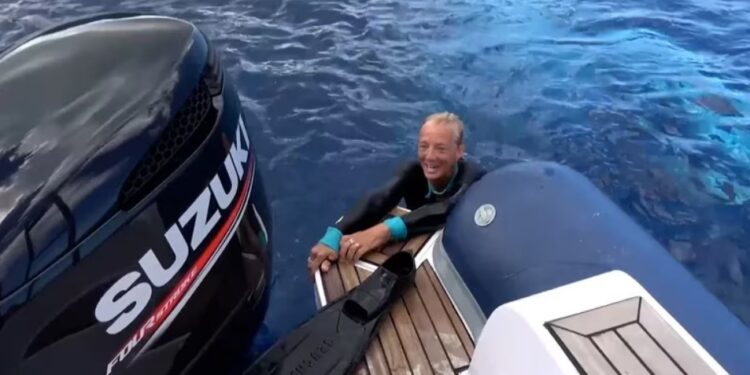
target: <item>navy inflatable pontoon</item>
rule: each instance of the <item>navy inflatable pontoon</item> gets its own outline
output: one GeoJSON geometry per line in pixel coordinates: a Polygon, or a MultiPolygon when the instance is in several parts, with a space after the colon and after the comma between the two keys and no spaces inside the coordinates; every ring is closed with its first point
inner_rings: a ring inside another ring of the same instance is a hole
{"type": "MultiPolygon", "coordinates": [[[[554,299],[555,290],[565,291],[561,287],[617,271],[623,280],[632,279],[635,290],[640,290],[637,284],[649,295],[654,311],[666,310],[660,322],[676,320],[678,333],[683,329],[730,374],[750,374],[750,334],[746,326],[700,283],[657,242],[583,176],[569,168],[554,163],[532,162],[510,165],[490,173],[472,187],[454,209],[446,225],[441,244],[449,260],[443,268],[443,275],[456,272],[481,311],[473,314],[488,318],[498,307],[542,293],[558,305],[544,304],[539,306],[545,313],[586,301],[596,295],[615,295],[630,287],[619,288],[603,279],[591,284],[589,291],[554,299]]],[[[682,360],[670,350],[670,344],[658,341],[658,328],[650,330],[644,321],[649,303],[633,294],[633,317],[625,319],[619,327],[605,328],[596,333],[610,332],[628,345],[633,346],[624,327],[633,322],[633,338],[644,331],[661,346],[671,363],[686,373],[716,373],[697,362],[692,365],[688,354],[682,360]]],[[[566,347],[566,339],[556,334],[556,324],[550,320],[544,324],[580,371],[586,372],[586,364],[566,347]]],[[[647,361],[638,355],[644,344],[630,349],[645,368],[649,368],[647,361]]],[[[629,309],[624,298],[621,305],[612,302],[613,308],[629,309]]],[[[601,351],[594,333],[582,335],[592,340],[601,351]]],[[[664,333],[665,341],[673,340],[672,333],[664,333]]],[[[482,344],[481,338],[476,356],[481,356],[482,344]]],[[[482,331],[490,325],[483,323],[482,331]]]]}

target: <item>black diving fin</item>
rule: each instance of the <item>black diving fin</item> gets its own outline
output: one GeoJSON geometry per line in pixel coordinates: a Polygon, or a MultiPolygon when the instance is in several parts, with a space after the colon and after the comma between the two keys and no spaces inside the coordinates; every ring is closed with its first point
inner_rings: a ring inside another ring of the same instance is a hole
{"type": "Polygon", "coordinates": [[[388,311],[390,305],[414,282],[415,266],[412,254],[408,252],[399,252],[389,258],[374,272],[358,286],[342,297],[328,304],[314,316],[277,342],[244,371],[243,375],[276,374],[313,375],[322,374],[348,374],[362,361],[371,340],[377,332],[378,325],[384,313],[388,311]]]}

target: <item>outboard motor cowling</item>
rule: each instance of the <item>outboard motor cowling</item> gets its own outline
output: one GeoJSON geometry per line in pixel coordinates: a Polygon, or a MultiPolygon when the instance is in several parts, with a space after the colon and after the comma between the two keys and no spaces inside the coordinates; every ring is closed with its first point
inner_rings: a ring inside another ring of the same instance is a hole
{"type": "Polygon", "coordinates": [[[46,30],[22,41],[0,53],[0,365],[1,374],[137,374],[220,373],[248,343],[265,315],[270,268],[271,217],[249,131],[252,124],[246,120],[233,85],[223,73],[218,55],[204,34],[191,23],[168,17],[116,14],[78,20],[46,30]]]}

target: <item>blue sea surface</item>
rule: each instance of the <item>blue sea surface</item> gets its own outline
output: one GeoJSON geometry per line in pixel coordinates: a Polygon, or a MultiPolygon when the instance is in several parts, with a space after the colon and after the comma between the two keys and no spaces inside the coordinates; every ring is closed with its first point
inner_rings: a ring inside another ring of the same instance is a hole
{"type": "Polygon", "coordinates": [[[573,167],[587,176],[650,233],[709,290],[746,323],[750,323],[750,45],[750,2],[718,0],[409,0],[290,0],[224,1],[128,0],[104,3],[88,0],[0,0],[0,48],[34,31],[70,19],[101,12],[133,11],[180,17],[196,23],[217,43],[229,76],[236,82],[246,114],[253,120],[251,132],[271,201],[275,226],[273,288],[269,313],[254,348],[258,351],[314,313],[313,289],[305,271],[308,250],[332,223],[369,189],[383,182],[403,160],[415,156],[417,131],[426,114],[446,110],[458,113],[466,121],[468,154],[491,169],[513,160],[553,160],[573,167]]]}

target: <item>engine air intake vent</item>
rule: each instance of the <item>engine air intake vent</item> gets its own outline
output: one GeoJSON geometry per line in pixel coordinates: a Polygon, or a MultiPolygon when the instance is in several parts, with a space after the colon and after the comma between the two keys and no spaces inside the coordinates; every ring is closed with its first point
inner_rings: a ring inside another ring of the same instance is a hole
{"type": "Polygon", "coordinates": [[[120,207],[125,210],[133,207],[171,174],[210,133],[216,120],[217,112],[213,106],[211,94],[204,80],[200,80],[199,84],[188,98],[183,106],[176,114],[164,130],[159,138],[146,155],[133,170],[124,184],[119,197],[120,207]]]}

